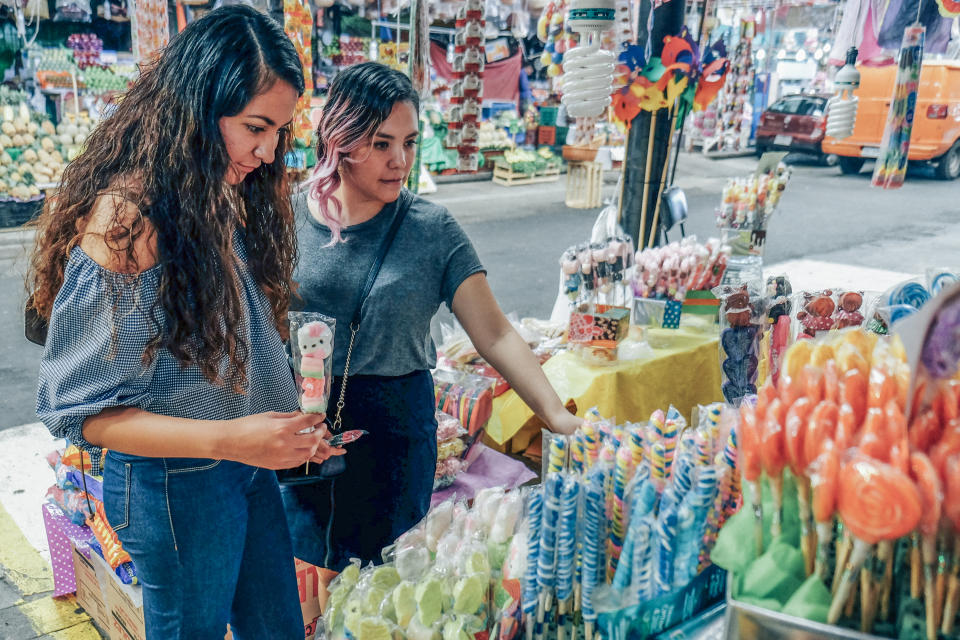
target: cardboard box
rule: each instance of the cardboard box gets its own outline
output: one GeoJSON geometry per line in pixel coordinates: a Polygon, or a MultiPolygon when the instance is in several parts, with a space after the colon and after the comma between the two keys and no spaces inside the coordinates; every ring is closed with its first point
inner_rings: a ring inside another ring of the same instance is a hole
{"type": "Polygon", "coordinates": [[[109,619],[104,588],[105,580],[101,581],[92,560],[87,557],[74,545],[72,548],[73,562],[76,584],[76,601],[93,619],[101,629],[106,630],[110,628],[109,619]]]}
{"type": "MultiPolygon", "coordinates": [[[[76,552],[85,562],[76,570],[78,585],[77,600],[103,629],[109,631],[111,640],[145,640],[146,636],[144,628],[142,590],[139,585],[125,585],[98,554],[92,552],[89,560],[80,553],[76,552]],[[95,597],[98,590],[101,594],[99,615],[95,597]],[[81,584],[84,584],[85,603],[81,601],[81,584]]],[[[320,625],[319,585],[320,581],[318,567],[297,559],[295,565],[304,626],[305,640],[314,640],[320,625]]],[[[225,640],[229,640],[232,636],[228,629],[225,640]]],[[[75,556],[75,564],[80,561],[75,556]]]]}
{"type": "Polygon", "coordinates": [[[304,625],[305,640],[314,640],[315,636],[320,636],[319,631],[321,611],[319,601],[319,569],[314,565],[305,562],[299,559],[295,559],[295,564],[299,593],[304,625]]]}
{"type": "Polygon", "coordinates": [[[623,307],[614,307],[602,305],[597,305],[595,314],[578,310],[571,313],[568,334],[568,342],[598,347],[614,348],[628,335],[630,320],[630,309],[623,307]]]}

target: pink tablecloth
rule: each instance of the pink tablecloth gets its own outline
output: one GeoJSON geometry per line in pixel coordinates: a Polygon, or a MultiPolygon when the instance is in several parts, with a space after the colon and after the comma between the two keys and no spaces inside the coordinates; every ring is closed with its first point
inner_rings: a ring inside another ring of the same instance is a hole
{"type": "Polygon", "coordinates": [[[466,472],[461,472],[451,486],[433,493],[431,506],[435,506],[454,495],[462,499],[471,500],[480,489],[501,486],[507,489],[515,488],[536,477],[536,474],[521,462],[478,443],[476,447],[481,447],[481,451],[466,472]]]}

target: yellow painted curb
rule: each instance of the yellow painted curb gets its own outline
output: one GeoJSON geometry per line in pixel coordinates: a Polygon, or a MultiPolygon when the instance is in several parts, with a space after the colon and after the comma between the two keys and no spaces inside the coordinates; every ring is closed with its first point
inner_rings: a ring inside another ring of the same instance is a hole
{"type": "Polygon", "coordinates": [[[29,543],[13,520],[0,503],[0,564],[5,574],[22,596],[27,596],[52,591],[54,587],[51,567],[29,543]]]}
{"type": "MultiPolygon", "coordinates": [[[[28,617],[38,636],[58,632],[72,631],[74,627],[81,624],[96,633],[90,623],[91,617],[79,607],[73,595],[69,595],[61,598],[46,597],[18,606],[18,610],[28,617]]],[[[79,638],[84,636],[69,636],[65,638],[79,638]]],[[[99,634],[90,637],[98,638],[99,634]]]]}

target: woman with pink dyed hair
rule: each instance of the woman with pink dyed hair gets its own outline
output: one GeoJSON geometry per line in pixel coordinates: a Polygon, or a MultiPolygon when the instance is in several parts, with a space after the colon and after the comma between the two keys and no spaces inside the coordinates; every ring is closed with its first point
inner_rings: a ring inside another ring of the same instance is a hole
{"type": "Polygon", "coordinates": [[[328,580],[353,558],[379,562],[381,549],[422,518],[429,508],[437,455],[434,387],[430,371],[436,364],[436,350],[430,335],[430,320],[444,302],[460,321],[480,354],[500,372],[523,399],[554,432],[572,433],[582,421],[567,411],[545,377],[535,357],[501,311],[488,284],[485,271],[468,237],[447,210],[403,189],[416,156],[419,98],[407,76],[378,63],[365,63],[344,70],[334,80],[318,129],[318,164],[308,190],[295,199],[300,259],[294,274],[304,309],[336,317],[332,400],[340,399],[341,384],[349,355],[348,385],[343,412],[343,429],[364,428],[370,434],[347,447],[346,471],[332,480],[282,487],[296,557],[325,568],[328,580]],[[398,214],[400,222],[360,316],[350,350],[351,322],[368,272],[398,214]]]}

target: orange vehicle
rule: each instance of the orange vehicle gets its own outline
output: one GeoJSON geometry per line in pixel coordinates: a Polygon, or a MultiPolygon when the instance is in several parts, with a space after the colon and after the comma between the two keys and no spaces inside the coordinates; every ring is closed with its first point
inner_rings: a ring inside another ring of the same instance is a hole
{"type": "MultiPolygon", "coordinates": [[[[937,177],[944,179],[954,179],[960,176],[960,60],[926,62],[922,65],[918,97],[911,135],[908,159],[912,161],[934,163],[937,177]]],[[[837,154],[843,174],[858,174],[866,159],[878,158],[884,129],[893,91],[897,65],[883,67],[857,67],[861,75],[860,86],[855,93],[859,100],[854,130],[850,137],[840,140],[830,137],[825,138],[822,145],[823,152],[837,154]]]]}

